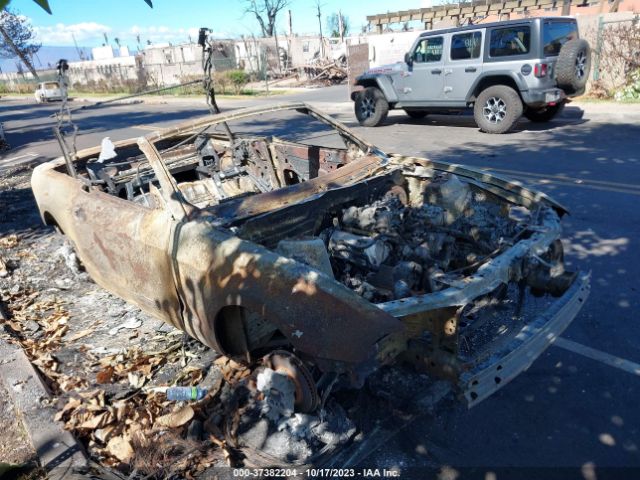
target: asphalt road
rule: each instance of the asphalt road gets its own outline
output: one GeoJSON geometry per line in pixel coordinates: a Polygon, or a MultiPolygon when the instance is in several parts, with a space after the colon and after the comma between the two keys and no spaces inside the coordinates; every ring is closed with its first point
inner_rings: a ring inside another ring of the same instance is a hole
{"type": "MultiPolygon", "coordinates": [[[[358,132],[384,150],[481,167],[517,179],[551,194],[572,212],[564,221],[567,264],[592,273],[592,292],[587,304],[565,334],[562,346],[551,347],[531,368],[489,399],[471,410],[453,409],[435,418],[421,417],[371,451],[361,466],[406,468],[449,465],[451,478],[463,467],[477,467],[478,478],[514,478],[513,472],[504,475],[503,467],[520,467],[521,478],[548,478],[559,471],[562,478],[638,478],[640,470],[640,411],[636,403],[640,397],[640,323],[636,313],[640,305],[637,280],[640,276],[638,245],[640,238],[640,105],[576,103],[568,107],[562,117],[542,126],[523,120],[510,135],[494,136],[480,133],[470,116],[431,116],[421,121],[411,120],[400,112],[392,112],[385,126],[372,129],[355,127],[358,132]],[[526,468],[543,466],[547,470],[535,471],[526,468]],[[617,468],[636,467],[635,473],[617,468]]],[[[78,147],[94,146],[106,135],[115,140],[141,135],[154,128],[206,113],[204,102],[170,100],[165,103],[112,106],[75,113],[74,118],[80,128],[78,147]]],[[[36,105],[30,101],[0,99],[0,117],[13,149],[0,155],[0,169],[25,162],[42,162],[60,154],[51,132],[53,120],[46,116],[60,105],[36,105]]],[[[222,110],[268,102],[299,100],[312,102],[351,126],[355,123],[345,87],[341,86],[267,98],[219,101],[222,110]]]]}

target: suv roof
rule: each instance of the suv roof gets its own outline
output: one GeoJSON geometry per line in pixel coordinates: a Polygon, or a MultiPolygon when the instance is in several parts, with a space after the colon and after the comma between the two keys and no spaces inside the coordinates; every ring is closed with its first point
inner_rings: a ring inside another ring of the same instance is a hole
{"type": "Polygon", "coordinates": [[[576,22],[575,17],[559,16],[555,16],[553,17],[538,17],[509,20],[496,22],[475,24],[458,27],[453,27],[442,29],[426,31],[420,34],[418,38],[434,35],[438,35],[455,32],[470,30],[476,30],[480,28],[489,28],[503,26],[529,24],[539,21],[562,21],[566,22],[568,20],[576,22]]]}

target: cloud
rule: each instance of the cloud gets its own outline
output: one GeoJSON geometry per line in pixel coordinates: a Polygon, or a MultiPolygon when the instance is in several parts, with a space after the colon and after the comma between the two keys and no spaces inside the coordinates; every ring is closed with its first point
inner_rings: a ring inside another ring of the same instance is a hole
{"type": "MultiPolygon", "coordinates": [[[[181,43],[188,42],[190,38],[194,42],[197,40],[199,28],[195,27],[187,28],[173,28],[161,25],[157,26],[143,26],[134,25],[126,32],[122,32],[120,38],[130,41],[136,41],[136,38],[139,34],[141,42],[145,44],[149,40],[153,43],[181,43]]],[[[213,32],[212,35],[218,38],[231,38],[230,34],[226,32],[213,32]]]]}
{"type": "Polygon", "coordinates": [[[80,23],[67,25],[61,23],[51,26],[33,26],[38,36],[39,41],[46,45],[73,45],[73,37],[81,45],[86,42],[97,43],[103,40],[103,33],[110,34],[112,30],[109,26],[93,22],[84,22],[80,23]]]}
{"type": "MultiPolygon", "coordinates": [[[[85,22],[67,25],[62,23],[50,26],[34,26],[39,41],[44,45],[57,46],[73,46],[73,36],[79,46],[96,46],[104,43],[104,33],[107,33],[111,44],[117,37],[123,45],[135,46],[137,41],[139,35],[141,44],[146,44],[149,39],[153,44],[160,43],[186,43],[190,39],[196,42],[199,28],[174,28],[163,25],[142,26],[134,25],[125,30],[115,30],[106,25],[94,22],[85,22]]],[[[217,38],[229,38],[233,36],[226,32],[213,32],[212,35],[217,38]]]]}

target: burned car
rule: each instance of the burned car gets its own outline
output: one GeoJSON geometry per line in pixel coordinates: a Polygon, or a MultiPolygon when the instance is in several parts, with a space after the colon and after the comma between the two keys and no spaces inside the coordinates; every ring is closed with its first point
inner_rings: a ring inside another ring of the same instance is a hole
{"type": "Polygon", "coordinates": [[[297,411],[314,411],[328,385],[358,386],[381,365],[407,363],[431,376],[450,380],[460,398],[473,406],[525,370],[571,322],[587,299],[589,276],[565,270],[559,225],[566,208],[543,194],[487,173],[457,165],[385,153],[328,116],[303,102],[242,110],[200,118],[133,139],[84,150],[39,166],[33,172],[32,186],[44,223],[55,226],[71,240],[87,272],[98,284],[154,316],[176,326],[224,355],[247,362],[262,358],[273,367],[287,372],[295,382],[297,411]],[[324,133],[302,126],[301,118],[321,124],[324,133]],[[286,138],[292,130],[304,138],[286,138]],[[275,115],[277,120],[264,120],[265,115],[275,115]]]}

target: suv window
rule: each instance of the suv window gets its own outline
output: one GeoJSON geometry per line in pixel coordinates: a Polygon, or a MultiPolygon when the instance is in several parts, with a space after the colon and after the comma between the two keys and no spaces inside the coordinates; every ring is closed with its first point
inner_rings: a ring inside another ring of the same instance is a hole
{"type": "Polygon", "coordinates": [[[481,32],[473,32],[469,33],[452,35],[451,52],[451,60],[459,60],[477,58],[480,56],[481,42],[481,32]]]}
{"type": "Polygon", "coordinates": [[[544,55],[551,56],[557,56],[561,48],[567,41],[578,38],[578,28],[576,22],[560,22],[554,21],[552,22],[545,22],[543,28],[543,38],[544,44],[543,51],[544,55]]]}
{"type": "Polygon", "coordinates": [[[443,39],[442,35],[437,37],[430,37],[420,40],[414,52],[413,57],[414,62],[420,63],[440,61],[442,59],[443,45],[443,39]]]}
{"type": "Polygon", "coordinates": [[[490,40],[490,57],[498,57],[527,54],[530,49],[530,26],[516,26],[512,27],[495,29],[491,31],[490,40]]]}

